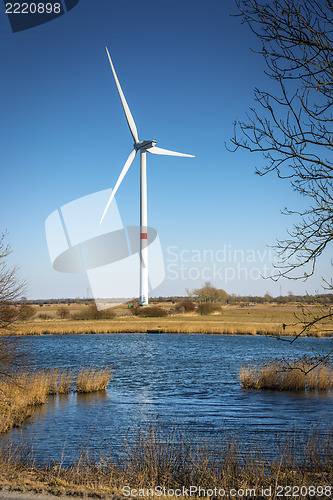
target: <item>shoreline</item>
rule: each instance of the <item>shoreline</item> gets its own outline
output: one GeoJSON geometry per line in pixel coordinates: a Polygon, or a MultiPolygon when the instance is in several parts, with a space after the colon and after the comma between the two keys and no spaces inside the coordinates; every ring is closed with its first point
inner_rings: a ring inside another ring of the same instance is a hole
{"type": "MultiPolygon", "coordinates": [[[[301,329],[289,324],[283,329],[283,325],[278,323],[240,322],[225,322],[221,320],[211,319],[204,320],[195,318],[188,320],[171,317],[169,318],[144,318],[140,319],[134,318],[103,320],[62,320],[30,321],[22,322],[11,328],[1,332],[0,336],[27,336],[50,335],[73,335],[96,334],[195,334],[218,335],[239,335],[262,336],[281,338],[287,337],[292,338],[299,334],[301,329]]],[[[332,336],[331,332],[309,332],[300,336],[304,337],[328,338],[332,336]]]]}
{"type": "MultiPolygon", "coordinates": [[[[288,306],[270,305],[260,305],[240,307],[225,305],[218,310],[206,315],[201,315],[196,312],[176,312],[176,304],[157,304],[168,316],[146,317],[136,315],[124,305],[115,307],[110,310],[110,317],[90,317],[97,312],[91,310],[91,304],[84,304],[68,303],[66,306],[62,304],[45,304],[41,306],[30,306],[30,317],[13,325],[7,329],[0,331],[0,335],[45,335],[139,333],[149,333],[236,335],[255,335],[292,338],[301,333],[303,326],[300,320],[303,311],[297,303],[288,306]]],[[[317,328],[301,336],[320,337],[332,337],[332,328],[328,320],[317,328]]],[[[309,309],[310,314],[316,314],[317,308],[313,306],[309,309]]]]}
{"type": "MultiPolygon", "coordinates": [[[[150,498],[176,498],[169,491],[181,488],[189,489],[193,484],[206,489],[216,488],[229,492],[235,489],[242,492],[244,488],[258,492],[255,498],[275,498],[285,490],[302,485],[306,492],[304,498],[313,498],[318,490],[318,497],[331,496],[333,472],[331,451],[332,441],[331,433],[318,434],[315,429],[310,433],[306,430],[283,437],[277,435],[272,444],[275,451],[274,457],[268,457],[259,446],[253,445],[250,450],[244,449],[240,442],[231,435],[221,436],[212,448],[207,442],[196,443],[186,431],[174,429],[166,433],[158,426],[139,431],[137,440],[133,442],[122,457],[121,462],[114,463],[109,455],[105,456],[101,455],[94,460],[84,459],[87,450],[83,450],[77,461],[66,467],[57,462],[48,462],[42,465],[18,451],[13,461],[4,450],[0,455],[0,498],[36,499],[43,500],[50,498],[101,498],[108,499],[141,497],[150,498]],[[144,490],[164,487],[167,494],[157,495],[124,495],[125,486],[128,490],[144,490]],[[270,495],[260,495],[262,488],[270,490],[270,495]],[[312,453],[309,458],[307,451],[311,446],[312,453]],[[211,461],[207,462],[207,455],[211,456],[211,461]],[[322,447],[326,443],[323,454],[322,447]],[[156,475],[157,466],[160,471],[156,475]]],[[[187,494],[175,496],[179,498],[187,498],[187,494]]],[[[248,498],[248,495],[241,494],[236,497],[248,498]]],[[[191,498],[198,499],[199,495],[193,494],[191,498]]]]}
{"type": "MultiPolygon", "coordinates": [[[[5,333],[1,335],[8,336],[26,337],[39,336],[71,335],[123,335],[127,334],[140,335],[148,335],[152,334],[167,335],[204,335],[227,336],[253,336],[266,337],[280,339],[291,339],[297,335],[297,334],[280,335],[271,333],[252,333],[246,332],[242,333],[224,332],[202,332],[190,331],[192,332],[184,331],[133,331],[128,329],[125,331],[67,331],[60,332],[52,331],[35,332],[25,333],[24,334],[16,332],[5,333]]],[[[302,335],[298,338],[317,338],[324,339],[331,338],[331,335],[302,335]]]]}
{"type": "MultiPolygon", "coordinates": [[[[21,327],[5,331],[0,335],[13,336],[31,336],[54,335],[87,335],[91,334],[95,335],[120,334],[158,334],[205,335],[259,336],[280,337],[293,337],[297,335],[297,332],[280,333],[272,331],[256,331],[248,330],[237,327],[237,332],[232,328],[229,329],[224,326],[221,328],[209,328],[204,329],[200,328],[196,329],[189,325],[177,327],[168,326],[158,327],[151,325],[146,326],[138,325],[129,326],[127,325],[115,325],[102,327],[96,321],[97,325],[77,325],[65,327],[61,327],[57,326],[32,328],[27,329],[21,327]]],[[[321,338],[327,338],[332,335],[310,335],[313,337],[317,336],[321,338]]],[[[302,335],[303,337],[308,335],[302,335]]]]}

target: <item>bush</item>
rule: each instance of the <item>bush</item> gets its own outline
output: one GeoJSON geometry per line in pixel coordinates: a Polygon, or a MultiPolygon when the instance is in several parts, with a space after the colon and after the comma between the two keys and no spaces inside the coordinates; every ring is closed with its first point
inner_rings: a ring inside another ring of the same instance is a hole
{"type": "Polygon", "coordinates": [[[0,308],[0,326],[1,328],[5,328],[17,320],[18,316],[18,310],[19,309],[14,306],[8,305],[1,305],[0,308]]]}
{"type": "Polygon", "coordinates": [[[145,317],[166,317],[169,313],[164,309],[160,307],[156,306],[146,307],[139,307],[141,306],[134,308],[133,312],[136,316],[145,317]]]}
{"type": "Polygon", "coordinates": [[[211,314],[219,309],[219,307],[211,303],[200,303],[197,308],[197,312],[201,315],[207,315],[211,314]]]}
{"type": "Polygon", "coordinates": [[[31,319],[35,314],[35,310],[33,306],[27,304],[23,304],[19,306],[8,305],[4,305],[0,306],[0,327],[4,327],[8,326],[16,321],[25,321],[31,319]]]}
{"type": "Polygon", "coordinates": [[[52,318],[52,316],[48,314],[44,313],[40,313],[42,314],[39,314],[39,318],[43,320],[53,319],[52,318]]]}
{"type": "Polygon", "coordinates": [[[92,320],[107,319],[111,319],[115,318],[116,314],[113,310],[110,309],[106,310],[98,311],[96,306],[97,305],[93,304],[88,307],[87,307],[81,312],[74,315],[73,314],[73,319],[78,320],[92,320]]]}
{"type": "Polygon", "coordinates": [[[69,312],[68,308],[64,307],[60,307],[57,311],[57,315],[59,318],[64,319],[69,317],[69,312]]]}
{"type": "Polygon", "coordinates": [[[98,312],[98,318],[96,319],[112,319],[116,317],[116,313],[111,309],[106,309],[108,310],[103,310],[98,312]]]}
{"type": "Polygon", "coordinates": [[[182,313],[187,312],[194,312],[196,307],[194,303],[190,300],[189,299],[186,299],[176,304],[175,311],[182,313]]]}
{"type": "Polygon", "coordinates": [[[228,293],[222,289],[218,289],[213,286],[210,282],[206,282],[204,286],[199,289],[195,289],[190,293],[193,298],[200,302],[224,303],[228,301],[229,297],[228,293]]]}
{"type": "Polygon", "coordinates": [[[26,304],[24,304],[19,307],[19,315],[18,313],[19,320],[24,321],[31,319],[35,316],[35,310],[33,306],[26,304]]]}

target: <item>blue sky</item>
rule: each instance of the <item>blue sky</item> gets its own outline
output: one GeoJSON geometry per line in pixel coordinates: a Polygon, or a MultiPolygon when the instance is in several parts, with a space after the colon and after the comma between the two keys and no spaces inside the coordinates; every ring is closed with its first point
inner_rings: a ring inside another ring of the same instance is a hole
{"type": "MultiPolygon", "coordinates": [[[[245,119],[248,108],[254,104],[253,87],[269,88],[270,83],[265,77],[263,60],[249,49],[257,43],[248,29],[230,14],[237,13],[234,0],[176,0],[143,1],[80,0],[79,4],[65,15],[39,27],[13,34],[3,7],[0,11],[1,103],[1,164],[0,231],[8,229],[8,241],[14,250],[10,260],[19,266],[29,285],[28,297],[35,298],[86,296],[89,284],[85,275],[61,274],[52,269],[45,237],[45,219],[57,208],[76,199],[113,186],[132,147],[132,143],[105,50],[108,45],[121,84],[139,131],[140,139],[156,138],[158,146],[196,155],[195,159],[148,156],[148,223],[158,230],[166,266],[166,279],[152,295],[181,295],[209,280],[216,286],[237,294],[273,294],[300,293],[321,291],[321,275],[331,275],[330,254],[323,255],[315,276],[306,282],[274,281],[259,278],[265,264],[270,270],[274,253],[267,246],[284,237],[293,220],[281,214],[281,209],[304,207],[304,201],[291,188],[287,181],[277,180],[273,175],[260,178],[254,174],[256,165],[263,165],[263,158],[243,152],[229,153],[224,145],[232,137],[234,119],[245,119]],[[225,249],[231,252],[224,263],[218,258],[225,249]],[[253,260],[247,263],[250,250],[253,260]]],[[[139,224],[139,160],[136,159],[117,194],[117,203],[124,225],[139,224]]]]}

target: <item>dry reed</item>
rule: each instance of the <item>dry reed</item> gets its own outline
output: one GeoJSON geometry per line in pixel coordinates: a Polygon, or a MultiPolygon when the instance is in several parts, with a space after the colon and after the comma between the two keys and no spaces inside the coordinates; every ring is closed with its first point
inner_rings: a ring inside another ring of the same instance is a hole
{"type": "MultiPolygon", "coordinates": [[[[206,490],[225,490],[226,494],[232,490],[239,493],[237,498],[278,498],[278,485],[281,493],[281,487],[302,485],[308,492],[311,485],[310,496],[307,492],[302,498],[316,498],[312,487],[319,496],[330,497],[332,492],[333,470],[333,439],[331,430],[325,430],[325,435],[315,431],[304,434],[294,433],[287,438],[278,435],[269,456],[255,444],[244,446],[232,436],[222,435],[213,442],[208,438],[197,439],[187,433],[176,428],[165,432],[157,425],[138,431],[136,439],[132,444],[126,443],[121,457],[116,461],[110,456],[98,456],[94,458],[88,450],[83,450],[75,462],[66,466],[53,462],[45,466],[38,466],[29,449],[18,445],[3,445],[0,449],[0,487],[5,486],[9,489],[27,489],[67,495],[94,496],[100,498],[110,498],[110,495],[122,496],[130,489],[135,488],[137,497],[139,489],[167,492],[156,496],[168,497],[167,490],[187,489],[194,485],[206,490]],[[270,495],[262,496],[262,488],[271,488],[270,495]],[[240,491],[249,490],[246,494],[240,491]]],[[[198,494],[192,493],[193,498],[198,498],[198,494]]]]}
{"type": "Polygon", "coordinates": [[[158,329],[163,333],[206,334],[254,335],[293,336],[300,332],[299,328],[292,325],[283,330],[282,326],[286,319],[277,317],[271,320],[265,315],[246,316],[243,311],[234,311],[233,314],[222,314],[206,316],[204,320],[201,316],[181,315],[170,316],[166,318],[140,318],[133,316],[116,318],[112,321],[102,320],[91,320],[81,321],[53,319],[46,321],[33,321],[22,324],[16,334],[25,335],[70,334],[96,334],[119,333],[145,333],[149,330],[158,329]]]}
{"type": "Polygon", "coordinates": [[[257,362],[246,364],[240,368],[239,375],[243,387],[248,388],[267,390],[303,391],[330,390],[333,386],[333,364],[329,360],[319,363],[318,358],[310,358],[304,355],[302,358],[294,359],[277,359],[265,361],[258,364],[257,362]]]}
{"type": "Polygon", "coordinates": [[[73,379],[73,375],[72,371],[68,370],[61,370],[58,379],[58,388],[57,393],[60,394],[65,394],[69,392],[72,384],[73,379]]]}
{"type": "Polygon", "coordinates": [[[112,377],[110,369],[106,368],[97,369],[93,367],[88,367],[90,368],[81,369],[78,374],[76,380],[76,389],[78,393],[88,393],[107,389],[106,388],[108,383],[112,377]]]}
{"type": "Polygon", "coordinates": [[[12,428],[20,425],[31,413],[31,409],[33,406],[45,403],[47,399],[48,389],[48,374],[45,372],[39,372],[37,373],[23,373],[4,378],[0,382],[0,411],[1,415],[0,424],[0,432],[4,432],[12,428]]]}
{"type": "Polygon", "coordinates": [[[66,368],[61,369],[57,368],[52,368],[47,371],[48,381],[48,395],[65,394],[70,392],[71,386],[73,382],[73,378],[74,376],[72,371],[66,368]]]}
{"type": "MultiPolygon", "coordinates": [[[[46,403],[48,395],[64,394],[69,392],[73,386],[75,377],[73,371],[65,368],[61,369],[42,370],[34,372],[24,372],[9,376],[0,379],[0,433],[6,432],[12,428],[20,426],[24,420],[31,415],[34,406],[46,403]]],[[[111,370],[106,368],[97,368],[89,367],[80,369],[77,379],[77,391],[82,393],[105,390],[108,383],[111,378],[111,370]]]]}

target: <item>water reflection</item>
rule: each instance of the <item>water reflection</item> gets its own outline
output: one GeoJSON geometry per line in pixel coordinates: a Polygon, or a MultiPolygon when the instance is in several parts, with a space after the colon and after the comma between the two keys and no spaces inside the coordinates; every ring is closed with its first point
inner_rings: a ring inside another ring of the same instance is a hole
{"type": "Polygon", "coordinates": [[[77,400],[77,404],[90,405],[95,405],[100,403],[108,399],[109,397],[108,393],[105,389],[105,391],[102,391],[90,393],[78,393],[76,394],[77,400]]]}

